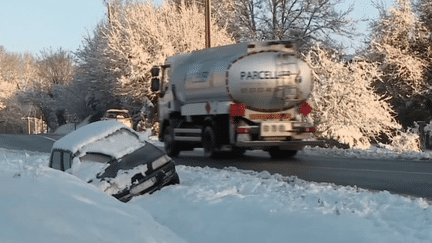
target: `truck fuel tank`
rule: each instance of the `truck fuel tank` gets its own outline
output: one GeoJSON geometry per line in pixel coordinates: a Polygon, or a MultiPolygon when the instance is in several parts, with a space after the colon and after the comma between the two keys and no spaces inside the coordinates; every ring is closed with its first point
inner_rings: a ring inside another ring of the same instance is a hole
{"type": "Polygon", "coordinates": [[[263,42],[242,43],[220,47],[201,50],[186,54],[174,56],[167,59],[170,87],[176,94],[176,100],[182,105],[187,104],[211,102],[232,101],[244,104],[250,109],[258,111],[270,112],[287,110],[300,104],[308,98],[313,88],[312,72],[308,64],[297,57],[291,45],[281,41],[263,42]]]}
{"type": "Polygon", "coordinates": [[[227,92],[234,101],[239,103],[246,104],[249,109],[263,111],[277,111],[289,109],[299,104],[308,98],[313,88],[313,84],[311,70],[307,64],[293,55],[288,53],[272,51],[249,54],[235,61],[229,68],[227,72],[226,82],[227,92]]]}

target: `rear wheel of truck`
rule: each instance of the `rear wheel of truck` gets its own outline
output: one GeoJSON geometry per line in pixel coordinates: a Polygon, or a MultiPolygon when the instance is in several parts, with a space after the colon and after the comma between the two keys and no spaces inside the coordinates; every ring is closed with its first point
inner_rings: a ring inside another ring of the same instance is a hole
{"type": "Polygon", "coordinates": [[[217,156],[216,147],[216,139],[214,130],[210,126],[206,126],[208,127],[205,127],[202,136],[202,143],[204,150],[204,156],[208,158],[214,158],[217,156]]]}
{"type": "Polygon", "coordinates": [[[180,151],[180,150],[177,143],[174,139],[174,132],[172,128],[172,127],[169,126],[165,128],[164,137],[164,144],[165,152],[166,152],[168,156],[175,157],[179,155],[180,151]]]}
{"type": "Polygon", "coordinates": [[[234,147],[231,152],[233,155],[233,156],[237,157],[241,157],[245,154],[246,150],[245,148],[238,147],[234,147]]]}
{"type": "Polygon", "coordinates": [[[272,148],[271,147],[268,151],[272,159],[281,159],[290,158],[294,157],[297,153],[297,151],[295,150],[282,150],[276,147],[272,148]]]}

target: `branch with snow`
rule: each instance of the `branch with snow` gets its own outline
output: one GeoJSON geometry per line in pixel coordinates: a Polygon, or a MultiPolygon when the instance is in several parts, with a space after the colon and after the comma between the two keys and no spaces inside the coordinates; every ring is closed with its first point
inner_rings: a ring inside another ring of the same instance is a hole
{"type": "MultiPolygon", "coordinates": [[[[170,56],[202,49],[205,47],[204,30],[204,15],[195,3],[186,5],[182,0],[180,4],[165,2],[159,7],[154,6],[151,2],[127,2],[123,4],[113,4],[112,14],[110,20],[104,31],[104,37],[108,43],[105,52],[109,57],[110,66],[115,67],[109,71],[116,74],[117,78],[116,92],[122,95],[123,99],[142,100],[146,97],[151,100],[155,100],[155,94],[150,89],[150,70],[154,64],[162,64],[170,56]]],[[[212,18],[212,45],[216,46],[234,43],[225,28],[220,28],[212,18]]]]}
{"type": "Polygon", "coordinates": [[[318,44],[305,57],[310,66],[314,69],[315,84],[311,99],[316,103],[316,109],[311,115],[318,130],[318,133],[325,137],[333,138],[343,143],[348,143],[350,147],[369,148],[371,139],[381,134],[391,137],[391,130],[402,128],[395,120],[391,114],[393,110],[384,99],[375,93],[371,85],[372,81],[380,78],[380,74],[376,64],[363,61],[357,61],[350,63],[346,63],[338,59],[336,53],[331,53],[321,48],[318,44]]]}

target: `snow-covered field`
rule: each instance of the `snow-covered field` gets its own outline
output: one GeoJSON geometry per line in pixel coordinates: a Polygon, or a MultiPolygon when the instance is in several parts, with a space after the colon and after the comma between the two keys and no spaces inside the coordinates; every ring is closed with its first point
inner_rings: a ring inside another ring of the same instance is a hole
{"type": "MultiPolygon", "coordinates": [[[[233,168],[218,169],[182,166],[177,166],[182,184],[163,188],[151,195],[140,196],[127,203],[122,203],[73,176],[47,167],[49,154],[7,150],[0,150],[0,242],[253,242],[354,242],[432,242],[432,207],[425,199],[403,197],[384,192],[371,192],[357,188],[338,186],[332,184],[307,182],[293,177],[285,177],[264,172],[243,171],[233,168]]],[[[302,153],[336,154],[333,150],[306,149],[302,153]]],[[[384,154],[372,151],[370,153],[384,154]]]]}

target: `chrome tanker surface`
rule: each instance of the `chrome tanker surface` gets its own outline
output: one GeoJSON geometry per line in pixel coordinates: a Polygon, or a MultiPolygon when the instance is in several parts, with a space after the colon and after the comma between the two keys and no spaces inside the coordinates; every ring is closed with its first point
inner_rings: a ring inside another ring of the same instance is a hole
{"type": "Polygon", "coordinates": [[[172,67],[168,70],[170,87],[173,91],[176,100],[183,104],[217,101],[233,101],[244,104],[250,109],[260,111],[277,111],[286,110],[298,105],[309,97],[313,87],[311,71],[308,65],[297,57],[291,45],[285,44],[288,42],[253,42],[251,43],[243,43],[215,48],[207,49],[173,57],[167,59],[167,64],[172,67]]]}
{"type": "Polygon", "coordinates": [[[271,51],[267,52],[259,52],[254,54],[250,54],[238,60],[232,64],[228,71],[226,83],[229,94],[235,102],[246,104],[250,109],[264,111],[278,111],[288,109],[300,104],[308,98],[311,92],[313,85],[311,74],[311,70],[307,64],[293,55],[279,51],[271,51]]]}

